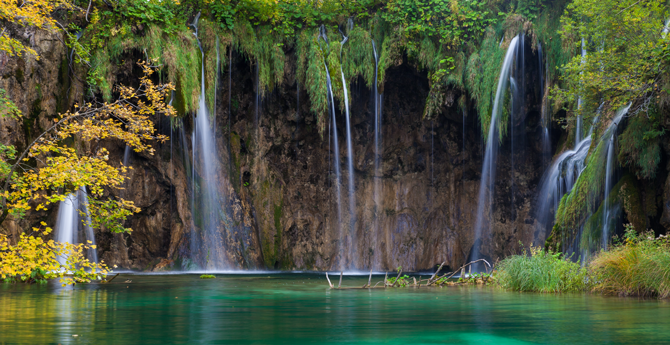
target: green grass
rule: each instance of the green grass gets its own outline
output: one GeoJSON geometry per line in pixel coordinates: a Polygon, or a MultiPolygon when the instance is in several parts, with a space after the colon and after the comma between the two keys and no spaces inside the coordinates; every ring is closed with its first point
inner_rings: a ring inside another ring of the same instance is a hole
{"type": "Polygon", "coordinates": [[[213,275],[203,274],[205,275],[201,275],[200,278],[201,279],[212,279],[217,278],[213,275]]]}
{"type": "Polygon", "coordinates": [[[631,224],[625,224],[626,230],[623,241],[614,238],[614,245],[609,250],[596,253],[585,268],[556,253],[547,252],[535,248],[531,249],[531,255],[514,255],[503,260],[499,265],[495,280],[500,287],[515,291],[540,292],[567,292],[590,291],[610,295],[666,298],[670,297],[670,237],[665,236],[654,238],[653,232],[637,234],[631,224]]]}
{"type": "Polygon", "coordinates": [[[498,285],[505,289],[517,291],[554,293],[586,291],[588,287],[587,271],[578,264],[566,258],[560,253],[555,253],[537,248],[531,248],[531,254],[515,255],[505,258],[499,265],[495,280],[498,285]]]}
{"type": "Polygon", "coordinates": [[[614,246],[611,250],[603,252],[596,256],[590,264],[589,269],[595,282],[594,291],[623,296],[635,296],[665,298],[670,297],[670,241],[667,236],[654,239],[653,232],[636,236],[631,226],[627,225],[627,230],[624,244],[614,246]]]}

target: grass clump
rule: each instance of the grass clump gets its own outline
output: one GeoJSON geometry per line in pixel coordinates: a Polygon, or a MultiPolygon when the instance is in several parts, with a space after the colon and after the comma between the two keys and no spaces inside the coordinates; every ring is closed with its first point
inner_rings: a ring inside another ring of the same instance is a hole
{"type": "Polygon", "coordinates": [[[529,256],[525,249],[523,255],[516,255],[505,258],[499,265],[495,281],[503,288],[515,291],[557,293],[586,291],[589,286],[589,282],[587,270],[559,253],[544,250],[537,247],[532,247],[529,256]]]}
{"type": "Polygon", "coordinates": [[[608,251],[603,251],[593,259],[589,265],[589,269],[595,282],[594,291],[609,294],[614,294],[622,296],[635,296],[665,298],[670,297],[670,238],[665,236],[654,238],[653,232],[636,234],[633,226],[627,223],[623,240],[608,251]]]}
{"type": "Polygon", "coordinates": [[[200,279],[212,279],[216,278],[215,275],[205,274],[200,276],[200,279]]]}

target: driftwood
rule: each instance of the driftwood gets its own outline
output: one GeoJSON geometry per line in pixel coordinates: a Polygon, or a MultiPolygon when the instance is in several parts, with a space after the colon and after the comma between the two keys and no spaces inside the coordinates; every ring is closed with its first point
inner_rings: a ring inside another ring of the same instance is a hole
{"type": "Polygon", "coordinates": [[[439,274],[440,271],[446,262],[443,262],[438,268],[434,274],[429,278],[429,284],[427,285],[430,285],[430,282],[435,278],[437,274],[439,274]]]}
{"type": "MultiPolygon", "coordinates": [[[[487,265],[490,267],[492,266],[484,259],[479,259],[466,264],[460,267],[461,275],[462,278],[465,278],[465,267],[471,266],[473,264],[482,261],[487,265]]],[[[446,278],[448,279],[454,276],[458,271],[457,269],[455,272],[454,272],[449,276],[446,278]]]]}
{"type": "Polygon", "coordinates": [[[372,271],[371,269],[370,272],[368,283],[363,286],[363,288],[370,287],[371,283],[372,271]]]}
{"type": "Polygon", "coordinates": [[[105,280],[102,282],[107,283],[108,283],[115,279],[115,278],[119,276],[119,273],[117,273],[117,274],[112,277],[112,278],[108,280],[105,280]]]}
{"type": "MultiPolygon", "coordinates": [[[[418,282],[415,277],[412,277],[415,287],[420,288],[423,281],[425,281],[427,287],[432,285],[443,279],[443,281],[435,285],[440,286],[446,279],[450,279],[460,271],[462,278],[465,278],[465,268],[468,267],[470,273],[472,265],[478,262],[483,262],[489,267],[486,267],[487,273],[491,266],[485,259],[480,259],[465,264],[453,272],[448,272],[441,276],[437,276],[445,263],[443,263],[439,266],[437,271],[428,279],[421,279],[420,276],[418,282]]],[[[379,281],[373,286],[371,285],[372,271],[370,273],[368,283],[360,287],[341,287],[342,282],[343,272],[340,273],[340,278],[337,289],[366,289],[376,288],[381,283],[383,283],[383,288],[387,288],[388,286],[395,287],[398,283],[400,277],[403,271],[400,269],[396,278],[393,284],[388,284],[388,273],[385,273],[384,281],[379,281]]],[[[328,273],[326,271],[326,277],[328,281],[330,288],[335,288],[328,277],[328,273]]]]}
{"type": "Polygon", "coordinates": [[[398,271],[398,275],[395,280],[392,286],[393,287],[395,287],[398,282],[399,279],[403,271],[402,272],[402,268],[401,267],[398,271]]]}
{"type": "Polygon", "coordinates": [[[327,271],[326,273],[326,277],[328,281],[330,287],[332,288],[334,287],[329,278],[328,273],[327,271]]]}

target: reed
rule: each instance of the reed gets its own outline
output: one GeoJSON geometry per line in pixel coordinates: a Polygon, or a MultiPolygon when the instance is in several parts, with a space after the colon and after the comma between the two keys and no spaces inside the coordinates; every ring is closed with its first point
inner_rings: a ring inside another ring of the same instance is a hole
{"type": "Polygon", "coordinates": [[[670,297],[670,242],[668,237],[662,236],[658,238],[654,238],[653,232],[636,235],[631,225],[627,225],[624,243],[614,246],[611,250],[601,252],[590,262],[589,269],[595,283],[594,290],[605,294],[613,294],[623,296],[635,296],[665,298],[670,297]]]}
{"type": "Polygon", "coordinates": [[[506,258],[499,263],[495,281],[501,288],[516,291],[554,293],[587,291],[589,285],[588,272],[578,264],[565,257],[561,254],[543,250],[538,247],[532,247],[529,254],[524,250],[523,255],[514,255],[506,258]]]}

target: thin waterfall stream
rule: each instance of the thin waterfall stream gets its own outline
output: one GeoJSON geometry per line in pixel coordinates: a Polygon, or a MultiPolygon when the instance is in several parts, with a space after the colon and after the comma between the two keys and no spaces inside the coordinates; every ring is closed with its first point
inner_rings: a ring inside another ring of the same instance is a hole
{"type": "MultiPolygon", "coordinates": [[[[221,172],[213,127],[210,123],[210,114],[207,107],[205,93],[205,56],[199,41],[202,61],[200,93],[198,109],[194,119],[193,148],[193,181],[191,194],[194,224],[191,233],[191,253],[199,265],[206,269],[217,270],[231,268],[227,258],[225,236],[226,230],[224,225],[226,220],[224,200],[220,191],[219,176],[221,172]],[[196,180],[196,173],[200,178],[196,180]]],[[[198,32],[197,28],[199,15],[195,17],[193,26],[195,30],[194,35],[198,39],[198,32]]]]}
{"type": "MultiPolygon", "coordinates": [[[[487,138],[479,190],[478,203],[475,227],[474,232],[474,241],[470,256],[471,261],[481,259],[481,248],[485,229],[487,232],[487,236],[490,231],[490,221],[492,213],[493,201],[493,196],[495,184],[495,173],[499,143],[499,119],[502,113],[504,98],[507,91],[510,74],[516,53],[517,47],[519,40],[519,36],[515,36],[511,41],[505,56],[500,73],[487,138]]],[[[483,271],[483,265],[479,265],[472,270],[479,271],[483,271]]]]}
{"type": "Polygon", "coordinates": [[[375,76],[373,88],[374,116],[374,143],[375,147],[374,156],[374,183],[373,200],[375,207],[375,219],[371,245],[373,258],[371,263],[370,268],[378,268],[380,264],[379,260],[380,256],[376,247],[380,230],[379,217],[383,208],[382,193],[382,186],[381,182],[382,176],[381,168],[382,156],[382,105],[381,106],[382,97],[378,89],[378,69],[379,59],[374,39],[372,42],[373,54],[375,62],[375,76]]]}
{"type": "MultiPolygon", "coordinates": [[[[88,209],[88,197],[85,186],[68,195],[65,200],[60,202],[57,217],[54,238],[55,242],[75,244],[86,243],[95,246],[96,242],[94,232],[91,226],[91,220],[90,213],[88,209]]],[[[85,253],[88,259],[92,262],[98,263],[97,248],[89,248],[85,253]]],[[[66,264],[67,258],[59,256],[57,259],[61,264],[66,264]]]]}
{"type": "MultiPolygon", "coordinates": [[[[348,238],[349,256],[349,268],[355,268],[356,264],[354,261],[357,252],[356,229],[356,213],[355,190],[353,158],[353,149],[349,103],[348,92],[346,80],[342,67],[342,63],[340,63],[340,70],[341,74],[345,109],[346,121],[347,160],[348,174],[348,180],[349,184],[348,193],[350,210],[349,215],[349,234],[348,238]]],[[[342,58],[342,48],[348,39],[344,32],[340,31],[343,37],[343,39],[340,44],[340,62],[342,58]]],[[[353,27],[353,23],[350,18],[348,22],[349,30],[353,27]]]]}
{"type": "MultiPolygon", "coordinates": [[[[332,82],[329,69],[326,61],[324,59],[324,66],[326,73],[327,80],[328,100],[329,110],[331,117],[331,128],[328,133],[332,133],[333,143],[334,160],[333,165],[335,169],[335,194],[337,214],[337,224],[339,237],[337,242],[338,246],[339,265],[339,269],[343,271],[345,261],[343,255],[344,246],[343,242],[342,219],[341,192],[341,178],[339,148],[336,117],[333,92],[332,87],[332,82]]],[[[319,39],[323,39],[327,46],[329,44],[324,26],[321,25],[319,39]]]]}

